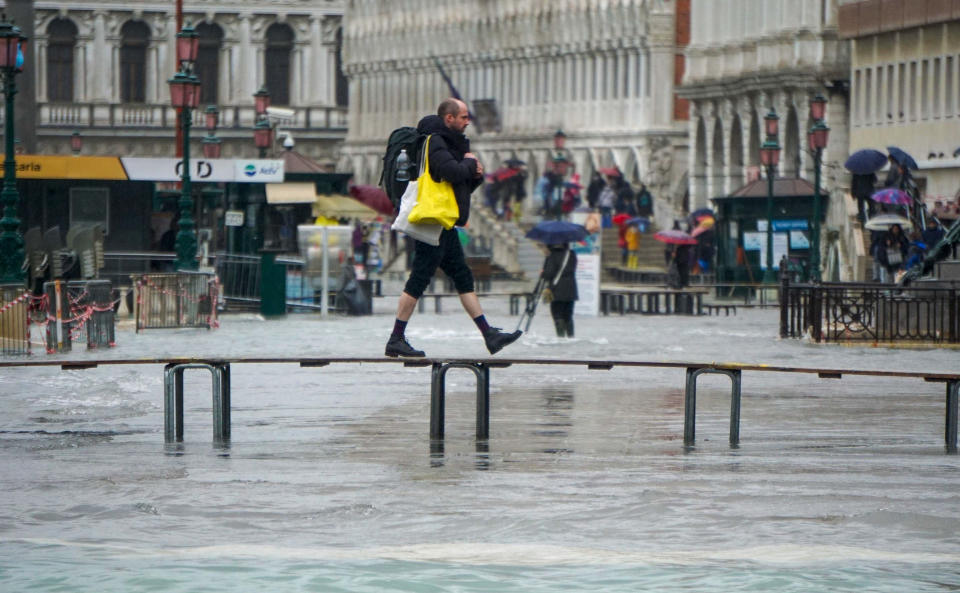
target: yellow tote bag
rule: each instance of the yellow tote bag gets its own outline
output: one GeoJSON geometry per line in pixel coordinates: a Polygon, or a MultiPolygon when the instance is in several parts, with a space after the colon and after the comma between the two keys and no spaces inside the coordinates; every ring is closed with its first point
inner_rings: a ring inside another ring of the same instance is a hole
{"type": "Polygon", "coordinates": [[[452,184],[446,181],[435,182],[430,174],[428,157],[430,136],[425,141],[423,157],[424,165],[423,172],[418,179],[417,202],[408,216],[408,221],[412,223],[425,224],[439,224],[446,230],[453,228],[459,216],[459,211],[452,184]]]}

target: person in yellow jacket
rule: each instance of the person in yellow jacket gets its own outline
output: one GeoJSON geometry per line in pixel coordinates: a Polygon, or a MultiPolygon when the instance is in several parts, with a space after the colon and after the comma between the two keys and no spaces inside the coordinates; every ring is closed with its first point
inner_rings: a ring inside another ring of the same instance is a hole
{"type": "Polygon", "coordinates": [[[628,268],[633,269],[638,268],[638,264],[640,236],[640,232],[636,224],[630,224],[625,232],[625,241],[628,255],[627,264],[628,268]]]}

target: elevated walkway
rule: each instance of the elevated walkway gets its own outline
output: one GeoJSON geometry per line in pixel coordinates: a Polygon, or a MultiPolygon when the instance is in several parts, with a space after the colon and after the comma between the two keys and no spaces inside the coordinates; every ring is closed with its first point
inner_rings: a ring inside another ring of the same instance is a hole
{"type": "Polygon", "coordinates": [[[571,359],[491,359],[423,358],[413,359],[346,357],[277,357],[187,358],[170,357],[164,358],[88,360],[82,361],[52,360],[0,361],[0,368],[19,367],[59,366],[65,370],[89,369],[109,365],[164,364],[164,433],[167,444],[183,440],[184,385],[183,373],[191,369],[206,369],[212,373],[213,395],[212,407],[214,443],[228,443],[231,436],[231,364],[296,364],[303,368],[324,367],[333,364],[398,364],[404,367],[431,367],[431,409],[430,438],[436,443],[444,439],[445,394],[445,375],[452,368],[472,370],[477,379],[476,434],[477,441],[486,441],[489,437],[489,390],[491,369],[530,365],[553,366],[584,366],[592,370],[610,370],[616,367],[635,368],[675,368],[685,370],[684,444],[691,447],[695,441],[696,399],[696,379],[703,374],[722,374],[731,378],[730,445],[739,444],[742,374],[748,372],[810,374],[825,379],[841,379],[844,375],[915,379],[946,384],[945,425],[945,444],[947,452],[957,453],[958,409],[960,401],[960,373],[931,373],[907,371],[797,367],[714,362],[571,359]]]}

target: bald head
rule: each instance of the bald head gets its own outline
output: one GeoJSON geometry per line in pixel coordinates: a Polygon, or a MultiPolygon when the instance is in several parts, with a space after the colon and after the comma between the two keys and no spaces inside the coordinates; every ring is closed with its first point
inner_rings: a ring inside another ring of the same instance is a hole
{"type": "Polygon", "coordinates": [[[439,105],[437,113],[442,120],[447,128],[458,132],[463,132],[469,124],[469,112],[466,105],[463,101],[453,98],[447,98],[439,105]]]}

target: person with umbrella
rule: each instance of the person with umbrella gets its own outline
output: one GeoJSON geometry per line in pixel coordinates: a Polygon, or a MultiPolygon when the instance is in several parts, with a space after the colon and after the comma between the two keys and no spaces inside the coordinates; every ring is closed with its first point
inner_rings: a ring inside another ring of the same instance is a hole
{"type": "Polygon", "coordinates": [[[903,231],[902,227],[898,224],[892,224],[883,236],[877,253],[882,267],[881,282],[886,283],[894,282],[898,271],[902,269],[909,249],[909,241],[903,231]]]}
{"type": "Polygon", "coordinates": [[[577,255],[570,248],[569,243],[548,245],[548,254],[545,260],[541,276],[545,282],[544,293],[544,301],[549,303],[557,337],[574,337],[574,322],[573,317],[575,302],[578,298],[577,285],[575,275],[577,264],[577,255]]]}
{"type": "Polygon", "coordinates": [[[666,243],[665,258],[668,267],[667,284],[674,288],[683,288],[689,284],[689,270],[692,248],[698,241],[688,233],[680,229],[680,222],[675,220],[672,229],[655,233],[653,239],[666,243]]]}
{"type": "Polygon", "coordinates": [[[570,248],[570,243],[582,241],[589,235],[584,226],[564,221],[543,221],[532,228],[525,236],[547,245],[548,253],[537,285],[542,288],[543,301],[550,303],[551,315],[554,321],[555,329],[558,337],[574,337],[574,326],[573,315],[575,301],[579,299],[575,275],[577,264],[577,256],[570,248]]]}
{"type": "Polygon", "coordinates": [[[872,215],[875,209],[870,199],[877,181],[876,172],[882,168],[887,162],[887,156],[878,150],[870,149],[861,149],[850,155],[844,164],[845,168],[852,173],[851,184],[851,194],[857,200],[858,210],[858,218],[861,224],[865,224],[868,215],[872,215]]]}

